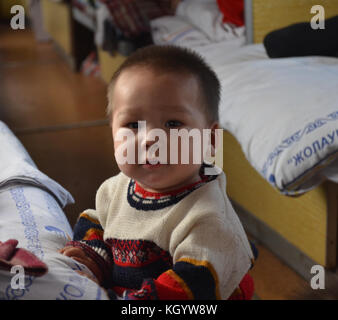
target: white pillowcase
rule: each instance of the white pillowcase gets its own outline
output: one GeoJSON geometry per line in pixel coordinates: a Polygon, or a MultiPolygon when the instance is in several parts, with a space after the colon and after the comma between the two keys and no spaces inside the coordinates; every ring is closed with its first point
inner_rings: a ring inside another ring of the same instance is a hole
{"type": "MultiPolygon", "coordinates": [[[[338,183],[337,174],[338,136],[338,62],[337,58],[321,57],[298,57],[281,59],[260,59],[229,64],[225,64],[220,61],[212,63],[221,81],[222,87],[222,96],[220,108],[220,122],[223,128],[227,129],[237,138],[248,160],[261,175],[284,194],[293,195],[305,192],[313,188],[327,178],[338,183]]],[[[250,51],[250,46],[238,50],[238,56],[246,50],[250,51]]]]}
{"type": "Polygon", "coordinates": [[[30,251],[47,264],[49,272],[41,277],[25,276],[25,289],[16,289],[12,282],[14,274],[0,269],[0,300],[27,299],[54,299],[65,300],[76,299],[80,300],[85,299],[108,299],[105,292],[97,284],[85,277],[78,274],[74,270],[80,270],[89,274],[92,274],[85,266],[57,252],[74,235],[61,207],[73,202],[72,196],[61,186],[38,170],[31,158],[20,142],[6,125],[0,121],[0,227],[0,241],[4,242],[11,238],[19,241],[18,247],[24,248],[30,251]]]}
{"type": "Polygon", "coordinates": [[[17,184],[5,190],[0,190],[0,241],[4,242],[9,239],[15,239],[19,240],[18,247],[24,248],[32,252],[48,266],[48,273],[41,277],[36,277],[25,275],[24,289],[16,288],[12,282],[14,274],[0,269],[0,300],[96,300],[108,299],[105,292],[97,284],[74,271],[79,270],[91,274],[89,270],[83,265],[66,256],[57,253],[73,235],[72,231],[64,214],[54,197],[49,193],[36,187],[17,184]]]}
{"type": "Polygon", "coordinates": [[[188,47],[197,47],[206,45],[210,43],[210,41],[205,34],[197,29],[191,24],[180,17],[172,16],[165,16],[152,20],[150,23],[153,42],[158,45],[174,45],[188,47]]]}

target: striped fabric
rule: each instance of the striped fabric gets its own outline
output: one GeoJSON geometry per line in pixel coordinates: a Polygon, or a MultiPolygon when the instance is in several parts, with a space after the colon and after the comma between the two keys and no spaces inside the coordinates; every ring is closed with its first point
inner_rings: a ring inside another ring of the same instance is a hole
{"type": "MultiPolygon", "coordinates": [[[[67,245],[82,248],[100,267],[104,281],[101,285],[106,288],[112,287],[113,291],[122,296],[127,300],[146,300],[151,299],[174,300],[190,300],[194,299],[203,300],[211,300],[220,299],[217,275],[209,261],[199,261],[191,259],[181,259],[173,265],[172,258],[168,252],[158,247],[155,243],[141,240],[127,240],[111,239],[103,240],[103,230],[98,221],[83,213],[79,218],[74,230],[74,241],[69,241],[67,245]]],[[[247,274],[233,294],[229,299],[236,300],[251,299],[254,290],[252,278],[247,274]]]]}
{"type": "MultiPolygon", "coordinates": [[[[185,197],[195,190],[201,187],[206,183],[216,179],[218,175],[209,175],[207,176],[200,176],[203,178],[201,180],[190,185],[186,187],[181,188],[173,192],[163,193],[162,194],[149,192],[140,187],[135,180],[131,179],[129,184],[128,191],[127,199],[130,205],[131,206],[139,210],[158,210],[172,205],[178,202],[185,197]]],[[[202,169],[200,173],[201,175],[203,170],[202,169]]]]}

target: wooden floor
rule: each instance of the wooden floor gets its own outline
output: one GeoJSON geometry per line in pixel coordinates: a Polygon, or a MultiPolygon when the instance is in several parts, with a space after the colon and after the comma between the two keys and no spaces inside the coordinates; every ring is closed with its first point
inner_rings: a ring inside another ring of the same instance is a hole
{"type": "MultiPolygon", "coordinates": [[[[66,207],[65,213],[73,226],[79,213],[86,208],[93,208],[96,190],[104,180],[118,172],[113,156],[113,147],[110,128],[105,122],[106,86],[102,80],[74,73],[57,52],[52,44],[37,44],[29,30],[10,31],[7,26],[0,25],[0,120],[4,121],[14,132],[29,152],[39,169],[61,184],[72,194],[76,201],[74,205],[66,207]]],[[[305,281],[262,246],[258,244],[259,258],[251,273],[255,281],[256,299],[332,299],[325,291],[312,290],[309,283],[305,281]]]]}

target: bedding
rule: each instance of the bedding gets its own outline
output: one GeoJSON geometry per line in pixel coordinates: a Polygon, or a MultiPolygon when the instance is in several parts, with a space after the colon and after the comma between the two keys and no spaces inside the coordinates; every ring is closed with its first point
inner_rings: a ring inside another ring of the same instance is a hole
{"type": "Polygon", "coordinates": [[[223,15],[218,6],[216,1],[212,0],[184,0],[178,4],[176,10],[175,15],[182,18],[191,24],[204,33],[205,33],[211,42],[217,42],[230,40],[235,39],[239,37],[244,37],[244,33],[245,29],[243,25],[239,27],[230,23],[223,23],[223,15]]]}
{"type": "Polygon", "coordinates": [[[228,54],[215,53],[216,49],[213,45],[195,48],[212,66],[220,78],[222,87],[221,102],[219,113],[221,126],[233,134],[240,143],[243,151],[251,165],[268,181],[282,193],[288,195],[296,195],[312,189],[326,179],[337,182],[338,120],[338,60],[334,58],[316,56],[281,59],[269,59],[262,44],[239,47],[228,54]]]}
{"type": "Polygon", "coordinates": [[[165,45],[167,44],[181,46],[189,48],[194,48],[208,45],[218,43],[222,44],[226,43],[228,47],[238,47],[243,46],[245,42],[244,27],[238,27],[222,22],[222,15],[215,2],[210,0],[204,1],[199,0],[195,1],[186,0],[179,3],[174,16],[163,16],[150,21],[152,39],[155,44],[160,45],[165,45]]]}
{"type": "Polygon", "coordinates": [[[238,27],[232,24],[227,23],[223,23],[223,16],[215,1],[211,0],[186,0],[178,3],[174,16],[165,16],[159,17],[150,21],[151,32],[154,43],[160,45],[169,44],[188,47],[197,47],[219,42],[231,42],[235,45],[242,46],[245,42],[244,27],[238,27]]]}
{"type": "Polygon", "coordinates": [[[206,45],[210,43],[210,41],[204,33],[196,28],[188,22],[186,22],[183,18],[176,16],[165,16],[151,21],[152,38],[154,43],[158,45],[164,45],[168,44],[180,46],[191,47],[196,47],[206,45]]]}
{"type": "Polygon", "coordinates": [[[89,270],[83,265],[57,252],[72,236],[72,230],[62,210],[64,206],[74,201],[71,195],[62,186],[39,171],[31,158],[20,142],[6,125],[0,121],[0,147],[2,151],[0,157],[0,241],[4,242],[11,238],[19,241],[18,247],[23,248],[33,253],[48,266],[48,273],[40,277],[25,275],[25,289],[18,289],[12,281],[15,274],[0,269],[0,300],[29,299],[55,299],[59,300],[78,299],[108,299],[105,292],[97,284],[74,271],[79,270],[90,274],[89,270]]]}

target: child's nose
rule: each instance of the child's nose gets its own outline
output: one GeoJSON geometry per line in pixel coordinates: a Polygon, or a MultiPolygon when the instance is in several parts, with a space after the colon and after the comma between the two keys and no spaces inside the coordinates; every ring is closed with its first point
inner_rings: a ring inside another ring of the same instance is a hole
{"type": "Polygon", "coordinates": [[[147,130],[141,130],[141,132],[139,132],[139,139],[141,139],[142,146],[144,146],[148,149],[150,147],[159,140],[158,134],[158,130],[161,130],[153,124],[147,122],[143,129],[145,128],[147,130]]]}
{"type": "Polygon", "coordinates": [[[146,163],[147,158],[147,154],[149,149],[154,142],[152,141],[147,140],[145,136],[138,135],[138,142],[136,146],[137,150],[136,152],[137,160],[138,163],[146,163]]]}
{"type": "Polygon", "coordinates": [[[154,143],[158,142],[159,138],[160,137],[155,137],[155,139],[152,139],[152,137],[148,137],[145,139],[145,143],[147,148],[151,147],[154,143]]]}

